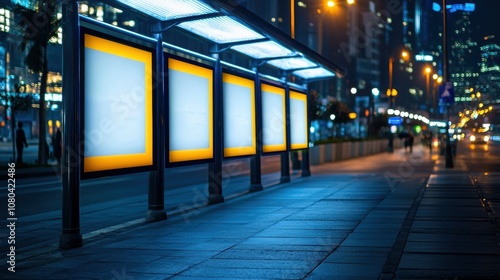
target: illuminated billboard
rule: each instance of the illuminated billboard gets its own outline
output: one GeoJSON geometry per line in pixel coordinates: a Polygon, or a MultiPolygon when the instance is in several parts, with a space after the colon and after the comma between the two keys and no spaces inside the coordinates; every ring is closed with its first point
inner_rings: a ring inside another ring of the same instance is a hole
{"type": "Polygon", "coordinates": [[[174,163],[190,161],[207,160],[213,158],[213,70],[206,67],[172,58],[168,58],[168,140],[168,163],[174,163]]]}
{"type": "Polygon", "coordinates": [[[286,151],[287,147],[286,144],[286,117],[285,94],[285,89],[267,84],[261,84],[262,102],[262,142],[263,146],[262,150],[264,153],[286,151]]]}
{"type": "Polygon", "coordinates": [[[308,147],[308,141],[307,102],[307,96],[306,94],[290,90],[290,141],[291,149],[304,149],[308,147]]]}
{"type": "Polygon", "coordinates": [[[252,155],[256,154],[255,111],[255,90],[254,81],[227,73],[223,73],[223,112],[224,132],[223,136],[224,150],[224,157],[230,157],[252,155]]]}
{"type": "Polygon", "coordinates": [[[118,39],[82,28],[82,77],[83,119],[82,123],[84,148],[83,155],[83,173],[135,168],[153,168],[153,119],[152,102],[153,96],[152,81],[154,50],[145,47],[122,43],[118,39]]]}

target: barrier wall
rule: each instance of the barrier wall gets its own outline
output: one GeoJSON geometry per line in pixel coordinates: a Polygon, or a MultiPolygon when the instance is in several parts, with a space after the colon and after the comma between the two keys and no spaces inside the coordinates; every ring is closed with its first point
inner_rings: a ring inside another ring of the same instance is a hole
{"type": "MultiPolygon", "coordinates": [[[[309,150],[311,165],[319,165],[324,163],[333,162],[371,155],[381,153],[386,153],[388,150],[388,139],[380,139],[378,140],[373,140],[354,142],[346,142],[326,144],[319,145],[309,148],[309,150]]],[[[403,144],[395,139],[394,143],[394,149],[401,148],[403,144]]]]}

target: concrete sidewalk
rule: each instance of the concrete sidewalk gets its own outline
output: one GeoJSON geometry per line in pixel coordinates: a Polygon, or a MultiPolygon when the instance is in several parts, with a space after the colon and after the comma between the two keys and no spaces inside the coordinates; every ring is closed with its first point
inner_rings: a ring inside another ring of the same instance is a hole
{"type": "Polygon", "coordinates": [[[457,160],[453,169],[444,168],[444,158],[437,162],[424,191],[417,199],[417,206],[409,212],[407,219],[412,222],[402,226],[400,234],[401,239],[397,241],[394,247],[400,252],[400,258],[396,272],[392,276],[403,279],[500,279],[500,207],[498,203],[500,199],[500,173],[483,173],[471,174],[466,172],[466,167],[463,161],[457,160]]]}
{"type": "Polygon", "coordinates": [[[269,187],[265,191],[237,197],[221,204],[194,210],[187,214],[170,216],[168,220],[150,224],[145,223],[100,235],[84,242],[84,247],[68,250],[49,249],[29,258],[18,257],[15,274],[8,272],[4,262],[1,268],[8,279],[408,279],[425,278],[429,279],[500,278],[500,249],[498,241],[498,209],[494,204],[500,197],[498,185],[500,174],[468,174],[465,165],[458,159],[453,170],[444,169],[444,162],[438,160],[431,175],[406,176],[404,181],[388,181],[387,177],[370,174],[321,174],[294,180],[290,183],[269,187]]]}

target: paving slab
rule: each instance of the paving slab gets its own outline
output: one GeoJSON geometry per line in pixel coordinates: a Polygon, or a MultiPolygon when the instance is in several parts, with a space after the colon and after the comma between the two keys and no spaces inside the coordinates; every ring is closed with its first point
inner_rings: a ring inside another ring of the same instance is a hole
{"type": "MultiPolygon", "coordinates": [[[[391,185],[384,176],[369,174],[325,174],[295,179],[290,183],[267,188],[263,191],[229,199],[224,203],[170,216],[168,220],[154,223],[139,222],[113,232],[101,232],[87,239],[84,247],[60,251],[54,244],[31,256],[19,256],[19,272],[15,275],[5,275],[6,279],[230,279],[451,279],[457,278],[500,279],[500,249],[496,201],[483,198],[497,195],[495,175],[473,174],[456,170],[452,173],[434,168],[432,174],[419,171],[405,178],[402,183],[391,185]]],[[[32,232],[38,232],[52,220],[42,224],[32,223],[32,232]]],[[[92,219],[86,219],[84,223],[91,223],[92,219]]],[[[114,214],[120,216],[118,209],[114,214]]],[[[402,158],[403,163],[409,159],[402,158]]]]}

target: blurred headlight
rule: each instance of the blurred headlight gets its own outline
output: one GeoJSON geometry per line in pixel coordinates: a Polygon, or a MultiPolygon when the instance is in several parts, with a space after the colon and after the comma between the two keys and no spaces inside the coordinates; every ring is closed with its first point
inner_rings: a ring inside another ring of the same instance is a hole
{"type": "Polygon", "coordinates": [[[438,147],[439,145],[439,144],[438,140],[434,139],[432,143],[432,144],[434,147],[438,147]]]}
{"type": "Polygon", "coordinates": [[[484,141],[487,142],[489,141],[490,137],[491,136],[487,135],[485,136],[484,137],[484,141]]]}
{"type": "Polygon", "coordinates": [[[477,138],[473,135],[470,136],[470,141],[475,141],[476,139],[477,138]]]}

